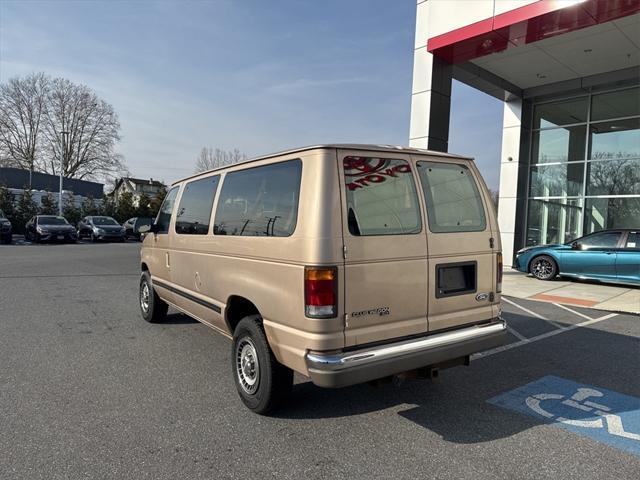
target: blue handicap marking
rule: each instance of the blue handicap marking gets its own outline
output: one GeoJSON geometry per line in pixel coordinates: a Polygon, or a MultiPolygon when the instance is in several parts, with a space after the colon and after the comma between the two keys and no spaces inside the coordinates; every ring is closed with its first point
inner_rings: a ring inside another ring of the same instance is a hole
{"type": "Polygon", "coordinates": [[[492,398],[488,402],[498,406],[532,416],[545,421],[554,423],[563,428],[636,455],[640,456],[640,399],[605,389],[579,383],[553,376],[546,376],[535,381],[492,398]]]}

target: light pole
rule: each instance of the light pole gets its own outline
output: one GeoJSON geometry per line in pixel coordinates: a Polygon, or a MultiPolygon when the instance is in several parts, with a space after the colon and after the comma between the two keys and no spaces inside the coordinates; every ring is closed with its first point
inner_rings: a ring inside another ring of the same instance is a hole
{"type": "Polygon", "coordinates": [[[67,131],[62,131],[61,134],[62,143],[61,162],[60,168],[59,189],[59,215],[62,216],[63,214],[63,173],[66,156],[66,145],[68,140],[69,132],[67,131]]]}

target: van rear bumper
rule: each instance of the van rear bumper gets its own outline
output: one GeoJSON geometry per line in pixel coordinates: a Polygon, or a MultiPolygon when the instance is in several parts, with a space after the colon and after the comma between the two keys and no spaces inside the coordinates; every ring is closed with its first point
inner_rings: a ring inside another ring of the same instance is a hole
{"type": "Polygon", "coordinates": [[[507,334],[506,321],[496,317],[491,323],[468,327],[415,339],[335,354],[324,354],[320,352],[308,352],[305,357],[308,373],[314,384],[322,387],[333,388],[348,386],[439,363],[500,346],[506,342],[507,334]]]}

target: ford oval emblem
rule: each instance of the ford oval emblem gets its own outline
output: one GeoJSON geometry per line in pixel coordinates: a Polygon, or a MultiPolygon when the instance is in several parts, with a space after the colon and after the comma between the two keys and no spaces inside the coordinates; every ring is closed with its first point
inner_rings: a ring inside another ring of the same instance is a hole
{"type": "Polygon", "coordinates": [[[487,300],[489,296],[489,294],[485,293],[480,293],[476,295],[475,299],[480,302],[483,301],[487,300]]]}

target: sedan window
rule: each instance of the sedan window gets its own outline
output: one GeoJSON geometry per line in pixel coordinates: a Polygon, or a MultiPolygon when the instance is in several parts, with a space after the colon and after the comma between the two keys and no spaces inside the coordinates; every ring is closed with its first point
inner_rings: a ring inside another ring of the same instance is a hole
{"type": "Polygon", "coordinates": [[[41,225],[66,225],[69,223],[63,217],[51,216],[43,216],[38,218],[38,224],[41,225]]]}
{"type": "Polygon", "coordinates": [[[629,232],[628,237],[627,236],[626,248],[640,249],[640,232],[629,232]]]}
{"type": "Polygon", "coordinates": [[[588,249],[605,248],[616,248],[621,236],[621,232],[603,232],[601,233],[597,233],[584,238],[581,240],[579,242],[582,248],[588,249]]]}

